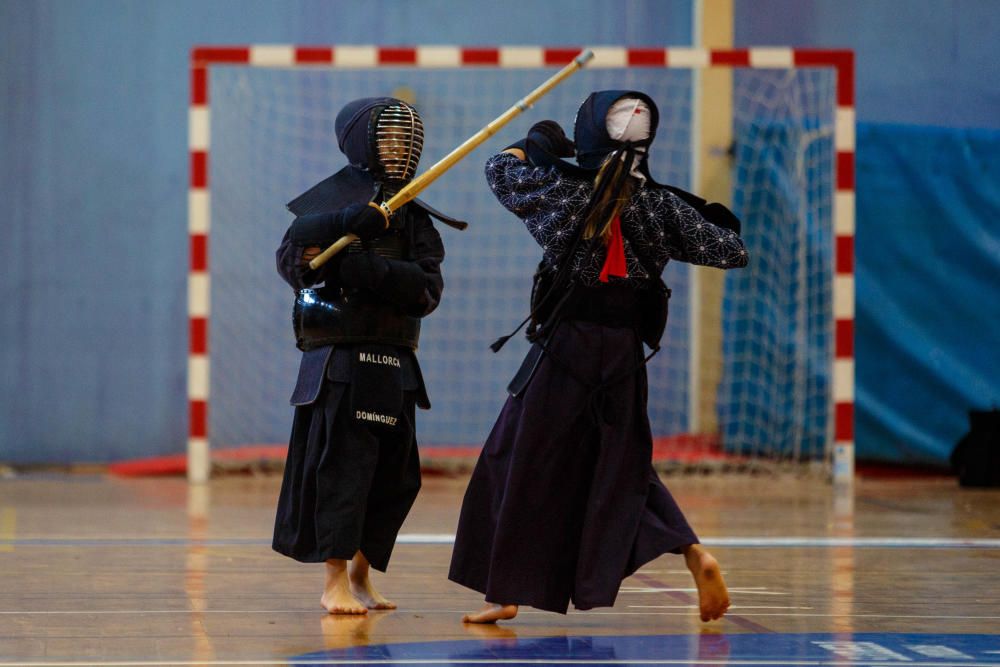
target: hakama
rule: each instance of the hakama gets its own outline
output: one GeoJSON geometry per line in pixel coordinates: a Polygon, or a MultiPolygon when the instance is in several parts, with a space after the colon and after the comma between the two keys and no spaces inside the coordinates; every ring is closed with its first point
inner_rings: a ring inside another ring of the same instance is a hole
{"type": "Polygon", "coordinates": [[[350,414],[350,386],[342,372],[334,354],[316,402],[296,408],[276,517],[272,548],[280,553],[303,562],[323,562],[329,559],[351,560],[359,549],[375,569],[385,572],[399,531],[421,487],[419,455],[413,428],[417,393],[412,371],[408,372],[402,417],[404,421],[393,430],[383,430],[377,434],[350,414]]]}
{"type": "Polygon", "coordinates": [[[464,498],[449,575],[451,580],[483,593],[489,603],[525,605],[565,614],[571,600],[578,610],[613,605],[622,580],[647,562],[698,541],[680,509],[651,466],[652,438],[646,410],[647,386],[641,343],[634,330],[572,320],[557,329],[529,384],[520,396],[509,396],[480,455],[464,498]]]}

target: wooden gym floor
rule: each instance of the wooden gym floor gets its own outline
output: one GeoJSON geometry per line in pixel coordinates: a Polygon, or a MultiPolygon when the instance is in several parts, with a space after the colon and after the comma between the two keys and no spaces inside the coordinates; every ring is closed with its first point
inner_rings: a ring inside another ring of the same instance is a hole
{"type": "Polygon", "coordinates": [[[129,479],[97,475],[37,474],[0,478],[0,664],[38,665],[491,664],[989,665],[1000,664],[1000,491],[961,490],[954,479],[859,480],[850,494],[815,479],[718,476],[665,478],[705,543],[721,560],[734,604],[724,621],[702,624],[697,617],[691,581],[677,556],[664,556],[625,581],[615,608],[557,615],[524,608],[516,620],[496,626],[462,626],[460,614],[480,606],[481,597],[446,580],[450,543],[467,476],[425,475],[425,486],[408,520],[387,576],[376,574],[376,584],[400,609],[351,618],[326,616],[319,605],[323,566],[300,564],[273,553],[269,547],[278,476],[228,476],[194,488],[178,477],[129,479]]]}

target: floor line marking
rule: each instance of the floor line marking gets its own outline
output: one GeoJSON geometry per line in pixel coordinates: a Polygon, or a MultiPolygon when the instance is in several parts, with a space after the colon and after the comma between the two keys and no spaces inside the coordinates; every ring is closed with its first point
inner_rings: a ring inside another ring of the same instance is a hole
{"type": "MultiPolygon", "coordinates": [[[[716,537],[702,539],[704,545],[718,547],[761,548],[821,548],[844,547],[869,548],[946,548],[969,549],[1000,549],[1000,538],[921,538],[887,537],[716,537]]],[[[71,537],[51,538],[15,538],[13,531],[13,509],[0,514],[0,549],[9,549],[17,546],[28,547],[132,546],[139,547],[184,546],[195,544],[202,546],[270,546],[270,538],[225,538],[191,539],[186,537],[170,538],[75,538],[71,537]]],[[[416,545],[450,545],[454,543],[454,534],[401,534],[397,540],[397,544],[416,545]]]]}
{"type": "MultiPolygon", "coordinates": [[[[620,587],[620,594],[634,594],[657,593],[663,592],[668,593],[678,592],[679,593],[697,593],[697,588],[690,588],[626,587],[620,587]]],[[[751,595],[790,596],[791,592],[773,591],[765,590],[762,588],[758,587],[753,589],[735,588],[728,588],[728,592],[751,595]]]]}
{"type": "Polygon", "coordinates": [[[714,546],[763,547],[840,547],[913,548],[1000,548],[1000,538],[952,538],[860,537],[781,537],[759,538],[737,537],[730,538],[718,537],[703,540],[704,544],[714,546]]]}
{"type": "MultiPolygon", "coordinates": [[[[815,607],[801,606],[777,606],[755,605],[731,605],[728,611],[751,609],[768,609],[811,610],[815,607]]],[[[628,608],[643,609],[696,609],[699,607],[693,603],[689,605],[627,605],[628,608]]]]}
{"type": "Polygon", "coordinates": [[[0,510],[0,552],[13,552],[16,541],[16,510],[11,507],[2,507],[0,510]]]}
{"type": "Polygon", "coordinates": [[[862,664],[868,667],[897,667],[901,664],[909,664],[915,667],[955,667],[968,665],[972,667],[1000,667],[1000,663],[971,660],[955,661],[919,661],[907,662],[880,660],[865,660],[857,662],[841,658],[837,659],[714,659],[710,658],[684,659],[622,659],[568,658],[564,659],[524,658],[455,659],[445,658],[410,659],[401,658],[393,659],[294,659],[267,658],[255,660],[142,661],[78,662],[0,662],[4,666],[33,667],[76,667],[84,665],[95,667],[137,667],[184,666],[289,665],[521,665],[690,665],[694,663],[699,665],[790,666],[842,667],[846,665],[862,664]]]}
{"type": "MultiPolygon", "coordinates": [[[[257,610],[242,608],[238,609],[174,610],[152,610],[148,609],[87,611],[83,610],[36,610],[30,611],[0,610],[0,615],[119,615],[123,614],[136,615],[163,614],[306,614],[311,615],[322,614],[311,608],[304,609],[257,610]]],[[[886,618],[886,613],[804,613],[797,611],[788,613],[752,612],[739,614],[748,617],[799,617],[852,618],[886,618]]],[[[640,612],[588,610],[586,611],[571,611],[569,615],[644,616],[689,616],[691,612],[640,612]]],[[[892,618],[911,619],[945,620],[1000,620],[1000,616],[992,615],[975,616],[971,615],[906,615],[892,614],[892,618]]],[[[406,613],[460,615],[468,613],[468,609],[405,609],[406,613]]],[[[551,615],[551,612],[536,610],[521,610],[518,615],[551,615]]],[[[694,606],[677,606],[678,609],[690,609],[694,606]]],[[[729,616],[723,620],[732,620],[729,616]]],[[[0,665],[8,664],[0,661],[0,665]]]]}
{"type": "MultiPolygon", "coordinates": [[[[770,628],[750,620],[743,614],[734,614],[728,615],[727,620],[732,623],[747,630],[761,632],[774,632],[770,628]]],[[[693,595],[691,593],[670,591],[666,593],[667,597],[682,602],[689,604],[698,602],[697,593],[693,595]]],[[[652,584],[653,586],[666,588],[665,583],[652,575],[636,573],[633,576],[638,580],[648,585],[652,584]]],[[[649,613],[661,613],[659,612],[646,612],[649,613]]]]}

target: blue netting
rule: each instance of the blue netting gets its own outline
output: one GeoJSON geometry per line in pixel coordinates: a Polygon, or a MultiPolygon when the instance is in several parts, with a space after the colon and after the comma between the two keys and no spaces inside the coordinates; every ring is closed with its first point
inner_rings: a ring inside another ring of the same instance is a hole
{"type": "Polygon", "coordinates": [[[724,443],[728,451],[783,458],[822,458],[828,441],[832,346],[832,245],[833,91],[831,75],[821,70],[740,72],[736,79],[733,209],[743,222],[743,236],[752,259],[749,268],[728,274],[723,312],[724,374],[719,393],[718,408],[724,443]]]}

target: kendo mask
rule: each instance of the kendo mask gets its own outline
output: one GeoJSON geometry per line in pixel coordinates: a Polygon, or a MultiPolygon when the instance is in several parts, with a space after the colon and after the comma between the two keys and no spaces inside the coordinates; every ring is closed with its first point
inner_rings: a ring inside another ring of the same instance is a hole
{"type": "Polygon", "coordinates": [[[656,103],[647,95],[637,91],[612,90],[594,92],[586,99],[578,110],[574,125],[574,141],[577,151],[577,162],[583,169],[596,170],[614,152],[621,152],[623,159],[632,160],[630,172],[641,179],[648,178],[647,151],[655,136],[659,118],[656,103]]]}
{"type": "MultiPolygon", "coordinates": [[[[412,106],[394,97],[371,97],[351,101],[342,108],[335,118],[335,132],[339,148],[348,159],[349,165],[311,187],[288,203],[287,208],[297,216],[338,210],[350,204],[373,201],[373,185],[380,189],[383,197],[396,192],[415,175],[423,145],[423,129],[420,116],[412,106]],[[383,141],[383,148],[380,154],[379,141],[383,141]]],[[[419,199],[414,198],[414,204],[442,222],[457,229],[466,229],[467,223],[443,214],[419,199]]],[[[405,216],[393,216],[391,224],[404,224],[405,216]]]]}
{"type": "Polygon", "coordinates": [[[370,171],[375,178],[394,189],[400,188],[414,177],[422,150],[424,137],[422,119],[413,107],[399,99],[387,97],[357,99],[345,106],[338,115],[335,123],[338,145],[353,165],[370,171]]]}

